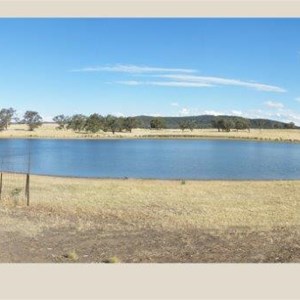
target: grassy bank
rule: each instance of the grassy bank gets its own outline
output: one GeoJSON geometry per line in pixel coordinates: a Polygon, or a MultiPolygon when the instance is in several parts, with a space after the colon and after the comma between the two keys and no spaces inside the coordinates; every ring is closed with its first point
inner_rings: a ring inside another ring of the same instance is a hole
{"type": "Polygon", "coordinates": [[[11,125],[7,131],[0,132],[0,138],[60,138],[64,139],[73,138],[92,138],[96,139],[107,138],[218,138],[241,139],[245,139],[263,141],[277,141],[300,142],[300,130],[286,129],[265,129],[261,130],[257,129],[252,129],[250,132],[244,131],[219,132],[215,129],[196,129],[191,132],[188,130],[182,131],[178,129],[150,130],[146,129],[134,129],[131,133],[127,132],[117,133],[113,134],[109,132],[100,132],[95,134],[85,133],[77,133],[71,130],[57,130],[55,124],[44,124],[43,126],[32,132],[28,131],[26,125],[11,125]]]}
{"type": "Polygon", "coordinates": [[[300,181],[174,181],[79,179],[31,176],[31,207],[25,207],[24,191],[25,177],[21,175],[4,174],[2,199],[0,211],[0,233],[1,243],[0,262],[32,261],[37,262],[107,262],[111,261],[132,262],[300,262],[300,181]]]}

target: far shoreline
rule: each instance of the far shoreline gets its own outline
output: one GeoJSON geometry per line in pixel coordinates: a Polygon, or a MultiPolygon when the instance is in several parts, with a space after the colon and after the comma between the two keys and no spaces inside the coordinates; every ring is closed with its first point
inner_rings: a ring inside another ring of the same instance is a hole
{"type": "Polygon", "coordinates": [[[250,132],[246,131],[240,131],[220,132],[215,129],[195,129],[192,131],[183,131],[179,129],[163,129],[159,130],[141,129],[133,129],[132,132],[115,132],[115,134],[108,132],[89,133],[81,132],[75,132],[71,130],[58,130],[56,124],[45,124],[33,131],[28,131],[25,125],[18,125],[14,124],[9,126],[8,130],[0,131],[0,140],[7,139],[38,139],[61,140],[152,140],[219,140],[264,142],[295,143],[300,143],[300,129],[251,129],[250,132]]]}
{"type": "MultiPolygon", "coordinates": [[[[55,178],[63,180],[66,179],[75,180],[79,180],[94,181],[92,180],[101,181],[114,181],[118,182],[122,181],[137,182],[185,182],[183,183],[192,182],[251,182],[290,182],[288,181],[295,182],[300,182],[300,178],[257,178],[259,179],[251,178],[191,178],[168,178],[134,177],[106,177],[96,176],[92,177],[65,175],[45,174],[41,174],[33,173],[29,172],[30,176],[36,177],[47,178],[55,178]]],[[[0,172],[0,173],[4,174],[19,175],[26,175],[27,172],[10,171],[4,170],[0,172]]]]}
{"type": "Polygon", "coordinates": [[[25,136],[27,135],[21,136],[0,136],[0,140],[61,140],[77,140],[81,141],[88,140],[98,141],[113,140],[204,140],[237,141],[258,142],[281,143],[292,143],[299,144],[300,140],[283,139],[261,138],[244,137],[222,136],[219,137],[215,136],[205,136],[189,135],[185,136],[181,135],[159,135],[139,136],[141,137],[135,136],[130,137],[126,136],[115,136],[95,137],[89,136],[85,137],[81,136],[76,137],[72,136],[68,137],[67,136],[63,137],[45,136],[25,136]]]}

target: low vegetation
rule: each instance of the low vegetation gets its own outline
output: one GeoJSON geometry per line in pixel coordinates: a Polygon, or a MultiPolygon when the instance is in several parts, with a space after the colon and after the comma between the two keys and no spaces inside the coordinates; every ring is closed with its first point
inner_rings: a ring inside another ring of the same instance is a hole
{"type": "Polygon", "coordinates": [[[25,176],[13,174],[3,174],[3,191],[0,209],[0,235],[1,243],[0,262],[134,262],[300,262],[300,181],[186,181],[183,185],[181,180],[175,181],[145,180],[109,180],[60,178],[41,176],[31,176],[31,204],[27,208],[23,190],[17,204],[11,198],[11,190],[24,186],[25,176]]]}
{"type": "MultiPolygon", "coordinates": [[[[248,119],[240,117],[230,116],[215,116],[207,115],[191,117],[152,117],[146,116],[124,117],[118,117],[111,115],[103,116],[97,113],[87,116],[80,114],[76,114],[72,116],[58,115],[53,118],[53,122],[57,124],[57,130],[63,130],[70,129],[78,133],[83,132],[89,133],[110,132],[113,134],[116,132],[132,132],[133,129],[138,128],[155,130],[170,129],[180,129],[183,131],[187,129],[191,131],[195,129],[215,128],[219,131],[229,132],[233,130],[237,131],[242,130],[246,130],[250,131],[250,128],[269,129],[293,129],[297,128],[293,122],[285,123],[271,120],[259,119],[248,119]]],[[[22,120],[16,116],[16,111],[12,108],[3,108],[0,112],[0,131],[8,130],[9,124],[26,124],[29,131],[33,131],[43,124],[43,120],[37,111],[26,111],[22,120]]]]}
{"type": "Polygon", "coordinates": [[[222,139],[238,139],[262,141],[293,142],[300,142],[300,129],[251,129],[251,131],[243,130],[231,130],[230,132],[222,131],[219,132],[217,129],[193,129],[193,131],[183,131],[179,129],[168,129],[154,130],[138,128],[127,131],[117,132],[114,134],[108,131],[100,131],[95,133],[91,132],[76,132],[70,129],[66,129],[60,130],[56,129],[57,124],[44,124],[32,132],[27,130],[27,126],[24,124],[13,124],[8,127],[8,130],[0,132],[0,138],[44,138],[67,139],[90,139],[125,138],[129,139],[150,138],[192,138],[205,139],[209,138],[222,139]]]}

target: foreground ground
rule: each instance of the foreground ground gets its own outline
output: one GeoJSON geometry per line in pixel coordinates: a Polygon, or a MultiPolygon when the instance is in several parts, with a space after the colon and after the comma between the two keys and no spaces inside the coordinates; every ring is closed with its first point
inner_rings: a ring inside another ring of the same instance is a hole
{"type": "Polygon", "coordinates": [[[24,196],[25,176],[13,174],[3,174],[3,189],[0,207],[0,262],[163,262],[300,262],[300,181],[182,181],[73,179],[36,176],[31,176],[31,205],[26,208],[24,196]]]}
{"type": "Polygon", "coordinates": [[[257,129],[251,129],[251,132],[243,131],[219,132],[215,129],[196,129],[192,131],[188,130],[182,131],[178,129],[153,130],[145,129],[134,129],[131,133],[127,132],[117,133],[113,134],[109,132],[100,132],[96,134],[84,133],[78,133],[71,130],[56,130],[57,124],[43,124],[41,127],[32,132],[28,131],[26,125],[11,125],[8,130],[0,132],[0,138],[20,138],[24,137],[27,138],[94,138],[98,139],[105,138],[219,138],[244,139],[274,141],[279,141],[300,142],[300,129],[265,129],[261,130],[257,129]]]}

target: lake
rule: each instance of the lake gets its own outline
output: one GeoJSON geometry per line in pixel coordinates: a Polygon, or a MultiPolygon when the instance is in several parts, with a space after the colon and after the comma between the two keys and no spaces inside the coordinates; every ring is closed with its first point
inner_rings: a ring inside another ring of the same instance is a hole
{"type": "Polygon", "coordinates": [[[245,141],[218,140],[77,140],[30,139],[0,139],[0,166],[3,171],[27,172],[30,160],[30,172],[34,174],[87,177],[124,178],[189,179],[300,179],[300,144],[245,141]],[[30,159],[27,157],[30,152],[30,159]]]}

